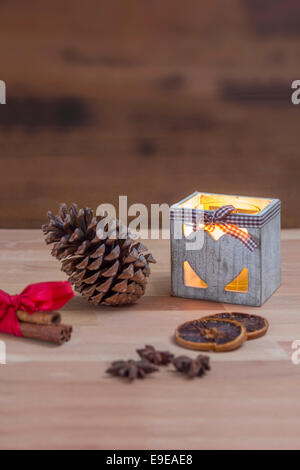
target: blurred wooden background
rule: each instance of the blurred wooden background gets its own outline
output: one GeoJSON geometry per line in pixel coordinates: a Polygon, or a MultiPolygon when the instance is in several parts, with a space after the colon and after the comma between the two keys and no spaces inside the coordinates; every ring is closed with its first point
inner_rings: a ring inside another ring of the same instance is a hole
{"type": "Polygon", "coordinates": [[[0,107],[0,206],[0,227],[39,227],[48,209],[55,210],[60,201],[74,202],[95,207],[102,202],[117,203],[119,194],[128,194],[130,203],[173,203],[195,190],[282,198],[283,203],[283,226],[299,227],[300,194],[299,190],[300,162],[298,147],[300,108],[291,104],[291,81],[299,79],[300,39],[300,4],[295,0],[213,0],[207,2],[196,0],[84,0],[51,0],[2,0],[0,6],[0,78],[7,83],[7,105],[0,107]]]}

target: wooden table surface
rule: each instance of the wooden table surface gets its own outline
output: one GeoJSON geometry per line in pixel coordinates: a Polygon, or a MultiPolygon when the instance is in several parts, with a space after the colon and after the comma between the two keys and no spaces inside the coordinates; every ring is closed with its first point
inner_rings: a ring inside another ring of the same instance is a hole
{"type": "MultiPolygon", "coordinates": [[[[0,449],[251,449],[270,448],[275,449],[300,448],[300,366],[293,365],[291,358],[293,341],[300,338],[300,230],[283,231],[283,283],[279,291],[261,308],[233,307],[238,310],[262,314],[270,321],[270,330],[264,338],[247,343],[237,351],[221,354],[211,353],[212,370],[205,378],[189,380],[167,368],[145,380],[130,384],[106,375],[105,370],[111,360],[135,357],[135,349],[147,343],[179,354],[186,353],[196,357],[196,352],[185,350],[175,345],[172,338],[175,327],[183,321],[195,319],[205,314],[233,309],[228,305],[170,297],[169,241],[147,241],[159,263],[153,268],[146,296],[136,305],[121,309],[94,308],[77,296],[62,310],[64,322],[74,324],[74,335],[71,342],[61,347],[0,335],[0,340],[5,341],[7,349],[7,365],[0,365],[0,449]]],[[[0,269],[1,289],[17,294],[29,283],[65,279],[58,262],[51,257],[39,231],[14,231],[2,230],[0,234],[0,269]]]]}

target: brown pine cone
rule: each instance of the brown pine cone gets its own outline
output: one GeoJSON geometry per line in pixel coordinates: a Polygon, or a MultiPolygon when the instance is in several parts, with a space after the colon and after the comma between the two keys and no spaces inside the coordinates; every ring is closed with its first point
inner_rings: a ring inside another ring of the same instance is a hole
{"type": "Polygon", "coordinates": [[[50,211],[48,215],[50,222],[42,227],[47,245],[55,243],[51,254],[62,262],[62,270],[69,276],[69,281],[73,284],[76,291],[94,305],[118,305],[134,303],[145,293],[146,283],[150,273],[149,263],[156,263],[151,254],[143,254],[147,249],[142,243],[134,241],[129,235],[124,238],[120,237],[125,229],[117,221],[115,226],[111,223],[105,226],[107,233],[102,239],[98,238],[96,231],[98,224],[102,218],[94,216],[94,212],[88,208],[78,210],[77,205],[73,203],[68,211],[66,204],[62,204],[56,217],[50,211]]]}
{"type": "Polygon", "coordinates": [[[154,347],[150,345],[146,345],[144,349],[137,350],[137,352],[141,358],[147,360],[152,363],[156,365],[167,365],[171,362],[174,357],[174,355],[167,351],[157,351],[154,347]]]}
{"type": "Polygon", "coordinates": [[[132,381],[136,379],[143,379],[149,374],[160,370],[154,365],[145,360],[138,361],[132,360],[125,361],[123,360],[113,362],[110,368],[106,372],[111,375],[116,376],[125,377],[132,381]]]}
{"type": "Polygon", "coordinates": [[[210,357],[202,355],[198,355],[196,359],[192,359],[186,356],[179,356],[172,360],[172,363],[176,369],[178,371],[185,374],[190,377],[200,376],[200,377],[204,375],[206,371],[210,370],[210,357]]]}

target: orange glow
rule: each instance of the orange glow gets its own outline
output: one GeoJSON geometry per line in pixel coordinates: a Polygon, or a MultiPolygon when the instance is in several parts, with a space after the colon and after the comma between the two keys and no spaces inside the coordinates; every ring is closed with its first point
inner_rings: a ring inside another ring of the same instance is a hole
{"type": "Polygon", "coordinates": [[[248,291],[248,269],[244,268],[238,276],[225,287],[225,290],[234,292],[247,293],[248,291]]]}
{"type": "Polygon", "coordinates": [[[184,284],[189,287],[200,288],[206,288],[208,287],[206,283],[200,278],[187,261],[184,261],[184,268],[183,266],[184,272],[184,284]]]}

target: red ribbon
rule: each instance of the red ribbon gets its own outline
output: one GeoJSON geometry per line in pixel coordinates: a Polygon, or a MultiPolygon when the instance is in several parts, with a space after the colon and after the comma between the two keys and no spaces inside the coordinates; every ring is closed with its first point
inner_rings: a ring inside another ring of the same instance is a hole
{"type": "Polygon", "coordinates": [[[75,295],[69,282],[47,282],[29,285],[20,295],[12,296],[5,292],[0,290],[0,332],[21,337],[22,336],[17,315],[17,311],[20,310],[31,314],[43,311],[43,312],[52,311],[62,308],[68,301],[72,299],[75,295]]]}

